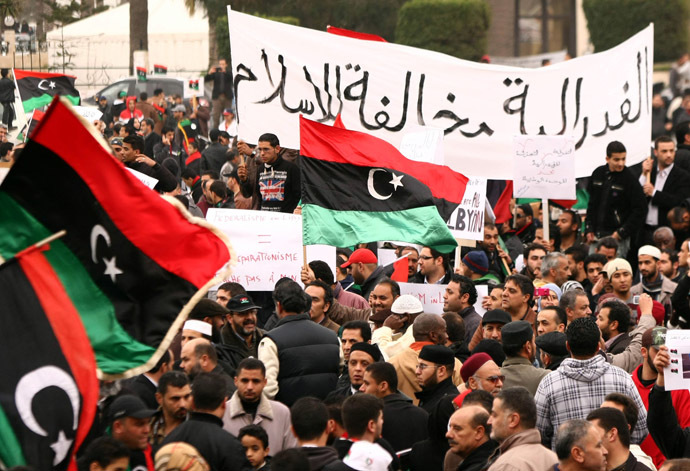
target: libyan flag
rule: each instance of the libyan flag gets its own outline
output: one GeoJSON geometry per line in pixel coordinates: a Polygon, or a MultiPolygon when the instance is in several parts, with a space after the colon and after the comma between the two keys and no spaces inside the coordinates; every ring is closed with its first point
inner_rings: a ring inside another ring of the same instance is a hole
{"type": "Polygon", "coordinates": [[[75,81],[75,77],[61,74],[45,73],[16,69],[14,69],[14,74],[23,107],[26,113],[49,104],[56,95],[62,96],[75,105],[80,105],[80,95],[74,85],[75,81]]]}
{"type": "MultiPolygon", "coordinates": [[[[81,319],[95,355],[100,377],[107,380],[133,376],[149,370],[163,354],[194,305],[214,282],[215,275],[231,259],[229,243],[224,235],[201,220],[190,221],[180,206],[167,201],[138,181],[106,148],[106,144],[84,126],[91,126],[73,112],[66,101],[56,98],[0,187],[0,256],[8,260],[22,250],[64,229],[66,236],[51,243],[51,249],[45,256],[65,288],[81,319]]],[[[3,330],[4,337],[16,334],[3,330]]]]}
{"type": "Polygon", "coordinates": [[[443,253],[451,252],[457,245],[445,222],[462,199],[468,179],[447,167],[407,159],[392,145],[368,134],[329,126],[300,118],[300,140],[302,196],[303,240],[304,245],[323,244],[341,247],[383,240],[394,240],[430,246],[443,253]]]}
{"type": "Polygon", "coordinates": [[[0,351],[2,378],[0,385],[0,460],[6,467],[27,466],[39,470],[66,470],[73,453],[83,441],[89,430],[96,412],[99,393],[99,384],[96,374],[96,361],[78,311],[53,268],[41,249],[31,248],[0,265],[0,298],[2,302],[0,313],[0,328],[3,334],[0,351]]]}

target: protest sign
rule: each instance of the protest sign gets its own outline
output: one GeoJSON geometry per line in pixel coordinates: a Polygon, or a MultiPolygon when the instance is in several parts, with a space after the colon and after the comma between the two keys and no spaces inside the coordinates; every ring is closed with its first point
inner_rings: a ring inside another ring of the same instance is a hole
{"type": "Polygon", "coordinates": [[[575,158],[575,143],[574,138],[565,136],[515,136],[514,141],[514,166],[513,195],[518,198],[576,199],[575,158]]]}
{"type": "Polygon", "coordinates": [[[575,137],[577,177],[589,176],[595,168],[603,163],[607,144],[613,140],[623,141],[628,149],[628,163],[632,166],[648,156],[651,131],[651,94],[653,63],[653,25],[648,27],[620,45],[609,50],[538,69],[526,69],[469,62],[439,53],[396,44],[361,40],[280,23],[229,10],[228,14],[234,81],[236,91],[239,138],[254,144],[263,130],[269,129],[280,138],[281,146],[299,149],[299,116],[330,124],[339,113],[349,129],[371,133],[399,148],[403,137],[414,126],[429,126],[444,129],[445,164],[462,174],[497,179],[513,179],[512,141],[513,135],[571,135],[575,137]]]}
{"type": "MultiPolygon", "coordinates": [[[[669,353],[671,364],[664,369],[665,390],[690,389],[690,330],[683,330],[669,329],[666,333],[665,344],[669,349],[669,353]]],[[[659,332],[653,332],[653,335],[663,335],[659,332]]]]}
{"type": "MultiPolygon", "coordinates": [[[[249,291],[272,291],[277,281],[282,277],[288,277],[300,283],[300,272],[303,265],[302,234],[302,221],[300,215],[275,212],[210,208],[206,219],[228,235],[236,252],[237,265],[234,266],[232,275],[224,281],[231,281],[239,283],[249,291]]],[[[307,261],[324,260],[335,274],[335,247],[315,245],[307,247],[307,261]]]]}
{"type": "Polygon", "coordinates": [[[204,77],[198,77],[200,78],[186,79],[183,80],[183,97],[188,99],[195,96],[200,97],[204,95],[204,77]]]}
{"type": "Polygon", "coordinates": [[[125,167],[128,171],[132,173],[139,181],[149,188],[153,189],[156,185],[158,183],[158,179],[156,179],[138,171],[130,168],[129,167],[125,167]]]}
{"type": "Polygon", "coordinates": [[[456,208],[447,222],[448,227],[453,235],[457,239],[483,240],[486,192],[487,182],[486,178],[475,177],[471,177],[468,182],[461,204],[456,208]]]}
{"type": "Polygon", "coordinates": [[[100,119],[103,113],[96,108],[83,106],[73,105],[73,109],[80,115],[92,124],[95,121],[100,119]]]}
{"type": "Polygon", "coordinates": [[[443,136],[443,129],[425,127],[405,134],[402,138],[399,151],[410,160],[432,163],[438,165],[444,165],[443,136]]]}
{"type": "MultiPolygon", "coordinates": [[[[444,312],[444,294],[448,285],[419,283],[399,283],[401,294],[407,294],[415,296],[420,300],[424,308],[424,312],[427,313],[442,315],[444,312]]],[[[488,286],[476,286],[478,292],[477,301],[474,306],[476,311],[483,316],[485,310],[481,307],[482,297],[487,295],[488,286]]]]}

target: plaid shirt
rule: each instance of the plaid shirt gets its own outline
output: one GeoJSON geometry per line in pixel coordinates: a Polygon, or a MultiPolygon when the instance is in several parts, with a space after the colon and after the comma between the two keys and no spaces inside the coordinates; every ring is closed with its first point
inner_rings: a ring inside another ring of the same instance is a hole
{"type": "Polygon", "coordinates": [[[624,370],[609,364],[603,356],[597,355],[587,360],[565,359],[557,370],[545,376],[539,385],[535,397],[537,412],[537,427],[541,433],[542,441],[544,445],[553,449],[555,445],[555,432],[562,423],[572,419],[585,419],[589,412],[600,407],[606,395],[613,392],[623,393],[633,399],[639,410],[638,422],[631,435],[631,443],[640,444],[647,435],[647,413],[631,377],[624,370]]]}

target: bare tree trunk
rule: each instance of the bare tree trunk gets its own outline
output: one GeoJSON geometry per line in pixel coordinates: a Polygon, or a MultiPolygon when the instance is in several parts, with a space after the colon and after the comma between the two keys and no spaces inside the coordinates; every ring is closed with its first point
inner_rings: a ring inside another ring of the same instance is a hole
{"type": "Polygon", "coordinates": [[[137,50],[148,50],[148,33],[147,29],[148,21],[148,9],[147,0],[130,0],[129,4],[130,20],[130,40],[129,69],[133,72],[133,52],[137,50]]]}

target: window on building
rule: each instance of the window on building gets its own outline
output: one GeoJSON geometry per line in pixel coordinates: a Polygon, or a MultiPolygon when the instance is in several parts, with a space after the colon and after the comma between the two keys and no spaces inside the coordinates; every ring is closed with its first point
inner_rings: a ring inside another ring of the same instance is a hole
{"type": "Polygon", "coordinates": [[[573,56],[575,49],[575,0],[516,0],[516,6],[516,56],[534,55],[549,52],[555,52],[566,49],[573,56]]]}

